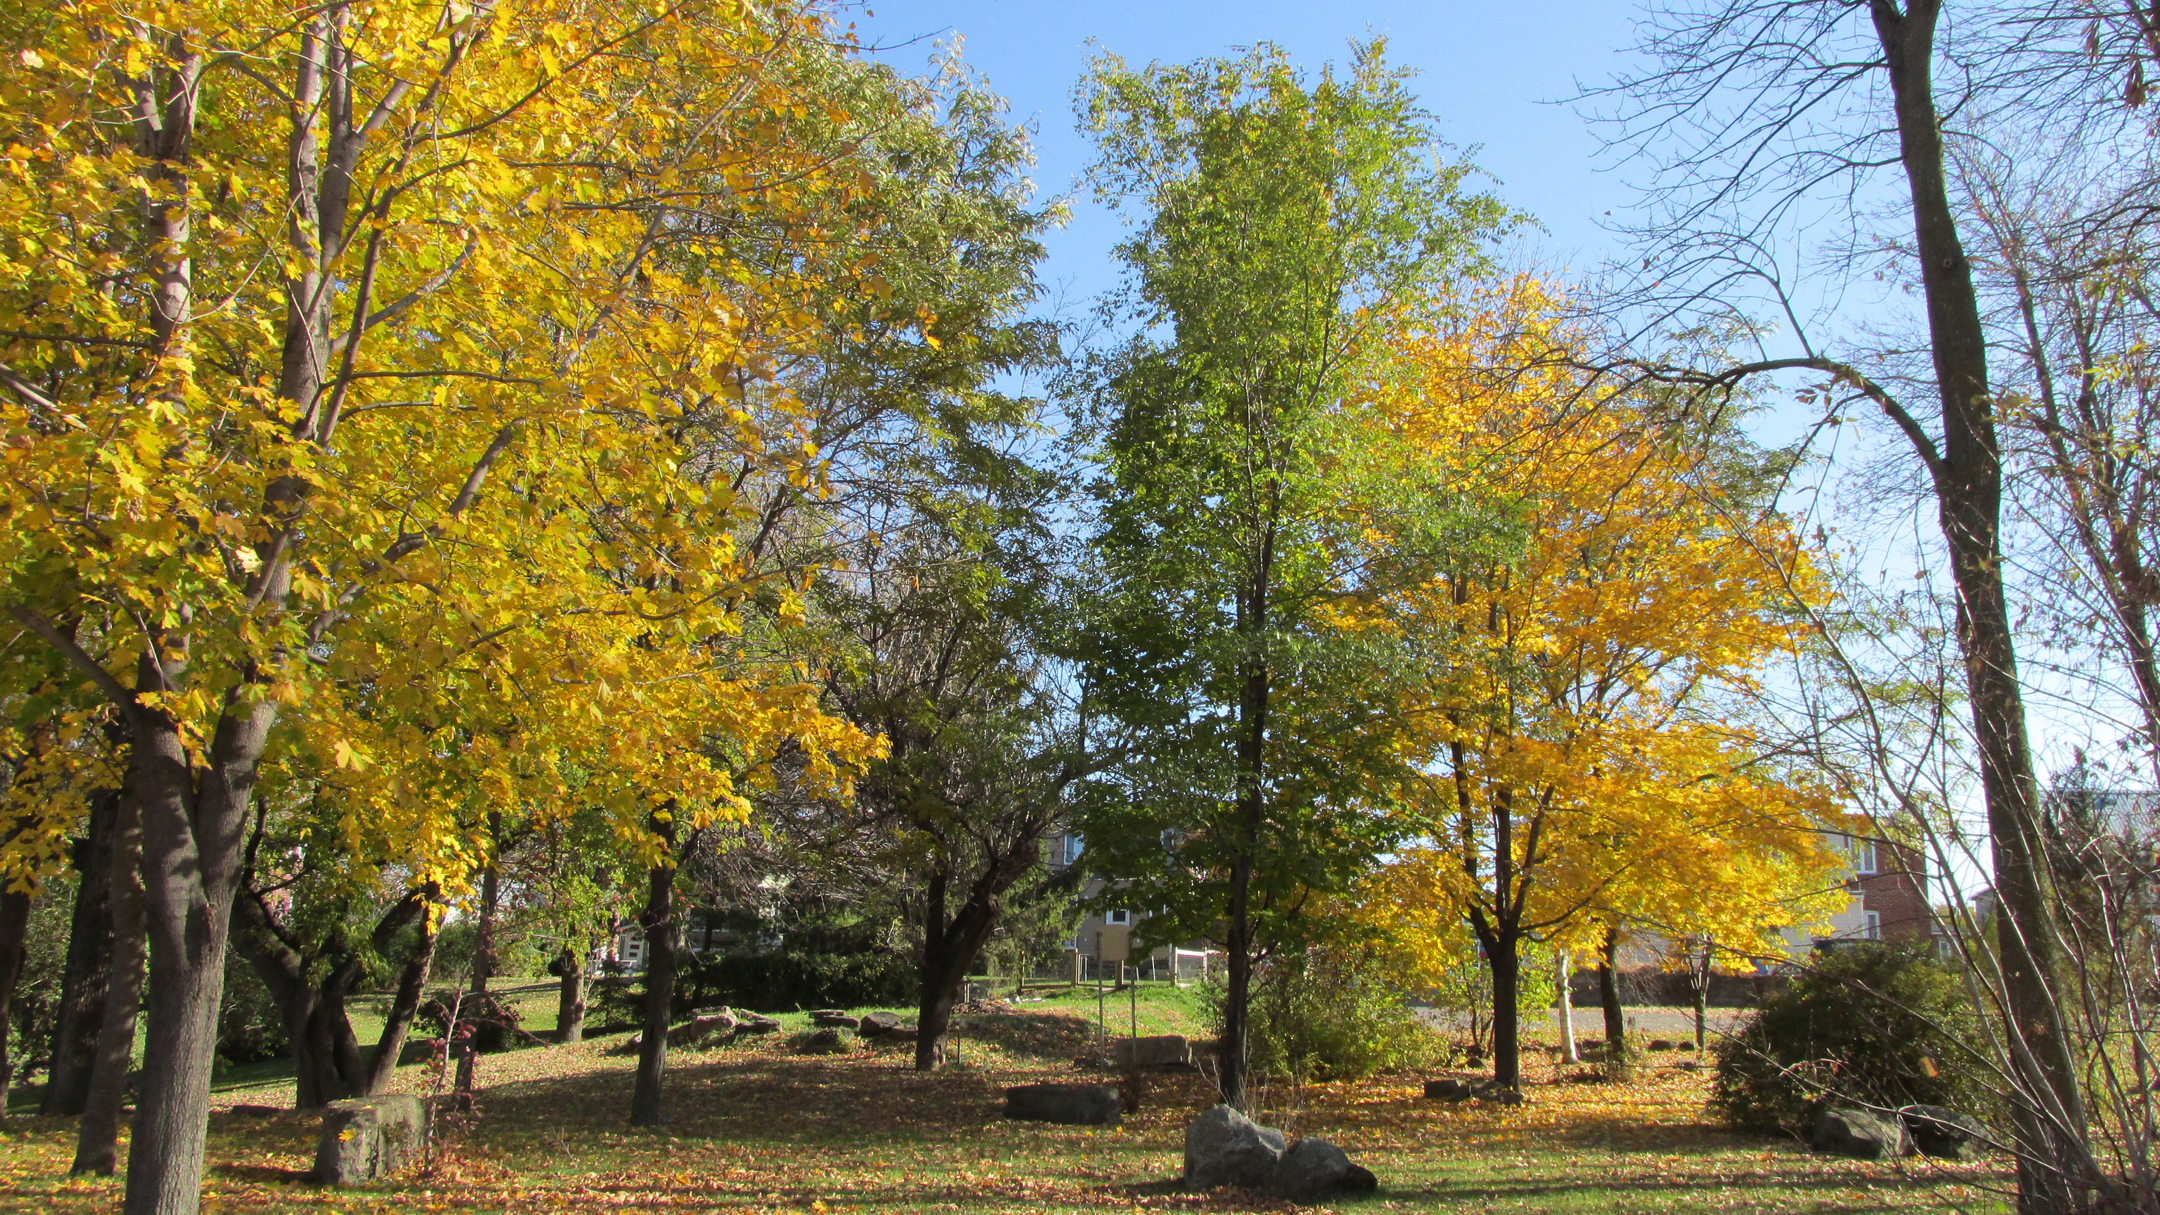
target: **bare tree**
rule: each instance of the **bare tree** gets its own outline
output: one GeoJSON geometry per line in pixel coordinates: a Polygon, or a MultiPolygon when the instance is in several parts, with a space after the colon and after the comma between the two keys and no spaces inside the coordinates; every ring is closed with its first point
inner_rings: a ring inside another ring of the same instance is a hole
{"type": "MultiPolygon", "coordinates": [[[[2029,104],[2029,76],[1997,99],[1971,84],[1990,75],[1966,55],[2034,45],[2046,31],[2027,25],[1990,41],[1949,24],[1943,0],[1725,0],[1655,13],[1643,46],[1655,66],[1592,95],[1610,100],[1615,143],[1652,167],[1646,267],[1633,298],[1666,320],[1680,313],[1732,315],[1750,304],[1770,300],[1793,328],[1794,353],[1712,368],[1668,367],[1651,371],[1715,393],[1772,373],[1808,370],[1829,376],[1837,409],[1856,395],[1883,411],[1926,474],[1956,596],[1955,620],[1998,896],[2004,1027],[2013,1071],[2021,1211],[2079,1210],[2095,1186],[2083,1100],[2051,980],[2059,961],[2040,831],[2039,799],[2003,570],[2003,408],[1989,381],[1989,339],[1950,179],[1945,123],[1990,101],[2029,104]],[[1790,267],[1774,251],[1792,246],[1830,205],[1860,210],[1889,198],[1910,225],[1910,257],[1924,303],[1933,415],[1808,340],[1790,267]],[[1954,87],[1937,89],[1942,68],[1954,87]]],[[[1974,11],[1974,29],[1987,30],[1989,14],[1974,11]]]]}

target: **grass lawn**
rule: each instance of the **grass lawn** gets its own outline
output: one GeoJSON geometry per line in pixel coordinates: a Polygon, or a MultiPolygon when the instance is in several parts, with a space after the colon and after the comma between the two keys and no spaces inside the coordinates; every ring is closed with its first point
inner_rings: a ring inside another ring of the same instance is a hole
{"type": "MultiPolygon", "coordinates": [[[[306,1184],[316,1121],[300,1115],[252,1116],[228,1112],[235,1103],[290,1104],[290,1079],[228,1077],[215,1098],[206,1211],[498,1212],[686,1212],[1288,1210],[1289,1205],[1246,1194],[1187,1195],[1176,1190],[1184,1123],[1212,1102],[1201,1076],[1156,1077],[1142,1110],[1114,1131],[1015,1123],[1000,1118],[1000,1090],[1009,1083],[1080,1078],[1071,1061],[1095,1041],[1095,995],[1090,991],[1018,1005],[1013,1013],[963,1015],[961,1065],[930,1075],[913,1073],[906,1049],[870,1047],[849,1056],[789,1055],[784,1035],[670,1057],[668,1126],[634,1131],[624,1125],[635,1057],[621,1051],[625,1036],[483,1057],[477,1115],[442,1120],[433,1167],[377,1189],[330,1192],[306,1184]]],[[[1425,1101],[1418,1076],[1270,1093],[1270,1123],[1335,1140],[1382,1179],[1378,1195],[1338,1204],[1343,1211],[1586,1212],[1717,1211],[2004,1211],[2005,1161],[1951,1169],[1923,1160],[1877,1163],[1818,1158],[1795,1144],[1729,1133],[1704,1122],[1705,1077],[1664,1062],[1628,1086],[1570,1083],[1542,1049],[1531,1051],[1529,1105],[1512,1109],[1425,1101]]],[[[117,1209],[118,1182],[65,1179],[74,1126],[65,1121],[11,1116],[0,1136],[0,1209],[71,1215],[117,1209]]],[[[1193,1028],[1191,993],[1143,989],[1141,1030],[1193,1028]]],[[[399,1087],[425,1092],[426,1068],[401,1069],[399,1087]]]]}

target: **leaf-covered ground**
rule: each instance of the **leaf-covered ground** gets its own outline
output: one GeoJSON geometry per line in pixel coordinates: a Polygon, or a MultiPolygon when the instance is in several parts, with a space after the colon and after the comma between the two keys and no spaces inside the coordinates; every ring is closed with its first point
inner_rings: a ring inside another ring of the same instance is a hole
{"type": "MultiPolygon", "coordinates": [[[[1023,1004],[1016,1012],[969,1016],[960,1067],[916,1075],[904,1050],[868,1048],[837,1058],[787,1055],[784,1037],[671,1056],[669,1126],[648,1132],[624,1125],[634,1063],[620,1038],[485,1057],[477,1115],[443,1122],[432,1167],[371,1191],[323,1191],[304,1181],[316,1134],[313,1118],[230,1112],[234,1103],[290,1104],[290,1087],[226,1088],[212,1124],[206,1211],[497,1212],[682,1212],[1286,1210],[1288,1205],[1245,1194],[1186,1195],[1176,1190],[1184,1122],[1211,1102],[1201,1076],[1159,1077],[1140,1111],[1113,1132],[1003,1121],[999,1093],[1006,1084],[1077,1077],[1070,1059],[1094,1040],[1094,1019],[1023,1004]]],[[[1448,1105],[1423,1099],[1420,1076],[1270,1093],[1275,1123],[1337,1141],[1382,1178],[1381,1193],[1339,1207],[1362,1211],[1968,1211],[2001,1209],[2002,1163],[1953,1170],[1928,1161],[1873,1163],[1819,1158],[1792,1144],[1732,1134],[1704,1122],[1705,1078],[1665,1061],[1631,1085],[1570,1083],[1545,1052],[1533,1051],[1529,1106],[1448,1105]]],[[[0,1138],[0,1208],[68,1215],[116,1209],[117,1182],[65,1179],[73,1123],[14,1116],[0,1138]]],[[[400,1086],[423,1089],[429,1077],[418,1067],[401,1071],[400,1086]]]]}

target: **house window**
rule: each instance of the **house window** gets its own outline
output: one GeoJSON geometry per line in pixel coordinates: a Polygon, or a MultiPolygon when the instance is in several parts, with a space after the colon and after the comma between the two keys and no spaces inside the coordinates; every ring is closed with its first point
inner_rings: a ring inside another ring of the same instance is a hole
{"type": "Polygon", "coordinates": [[[1854,839],[1851,848],[1851,858],[1853,871],[1859,875],[1875,875],[1878,871],[1876,845],[1874,841],[1854,839]]]}
{"type": "Polygon", "coordinates": [[[1063,837],[1062,848],[1062,864],[1068,866],[1077,862],[1083,850],[1083,837],[1076,834],[1068,834],[1063,837]]]}
{"type": "Polygon", "coordinates": [[[1878,941],[1882,939],[1881,932],[1881,916],[1879,912],[1864,912],[1865,925],[1864,930],[1865,938],[1872,941],[1878,941]]]}
{"type": "Polygon", "coordinates": [[[1127,910],[1112,910],[1105,913],[1105,925],[1129,925],[1131,921],[1131,912],[1127,910]]]}

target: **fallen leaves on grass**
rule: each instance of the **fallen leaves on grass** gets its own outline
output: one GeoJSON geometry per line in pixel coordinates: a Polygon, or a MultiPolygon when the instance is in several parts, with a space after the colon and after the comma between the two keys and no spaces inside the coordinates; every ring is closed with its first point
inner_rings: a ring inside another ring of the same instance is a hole
{"type": "MultiPolygon", "coordinates": [[[[1184,1123],[1214,1100],[1200,1075],[1159,1076],[1143,1109],[1114,1130],[1008,1122],[1000,1116],[1000,1090],[1008,1084],[1073,1077],[1069,1055],[1094,1027],[1067,1014],[986,1013],[958,1068],[921,1075],[893,1052],[800,1058],[773,1040],[670,1054],[669,1125],[648,1131],[625,1126],[634,1060],[607,1054],[608,1040],[486,1057],[477,1116],[444,1118],[431,1170],[374,1190],[323,1191],[300,1179],[313,1153],[315,1118],[214,1116],[205,1209],[244,1215],[268,1211],[405,1212],[818,1212],[914,1211],[1009,1212],[1291,1210],[1261,1195],[1230,1191],[1195,1196],[1177,1189],[1184,1123]]],[[[1382,1176],[1383,1192],[1354,1209],[1597,1212],[1667,1210],[1805,1211],[1966,1210],[1989,1206],[2003,1179],[1999,1166],[1952,1171],[1921,1161],[1878,1163],[1817,1158],[1796,1146],[1728,1133],[1703,1122],[1704,1075],[1658,1070],[1629,1085],[1560,1084],[1549,1067],[1533,1071],[1523,1107],[1424,1100],[1421,1076],[1310,1085],[1271,1119],[1335,1141],[1382,1176]]],[[[0,1136],[0,1208],[72,1215],[115,1208],[119,1182],[65,1178],[73,1123],[25,1117],[0,1136]]],[[[257,1090],[220,1099],[259,1102],[271,1094],[257,1090]]]]}

